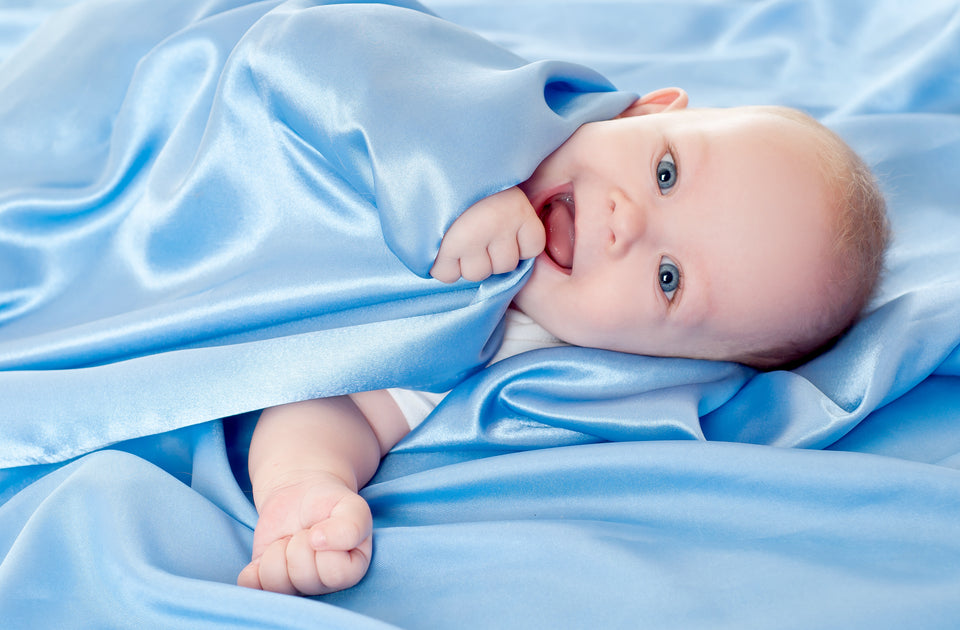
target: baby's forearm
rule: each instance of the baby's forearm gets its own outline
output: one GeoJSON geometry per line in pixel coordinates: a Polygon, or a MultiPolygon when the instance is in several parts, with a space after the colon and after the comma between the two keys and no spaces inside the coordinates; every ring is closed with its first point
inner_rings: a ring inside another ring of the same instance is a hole
{"type": "Polygon", "coordinates": [[[349,396],[317,399],[270,408],[263,411],[256,427],[251,443],[248,464],[255,502],[259,508],[262,500],[277,488],[294,483],[310,475],[327,474],[339,478],[353,491],[359,490],[376,472],[381,456],[392,444],[382,444],[377,432],[357,405],[349,396]]]}

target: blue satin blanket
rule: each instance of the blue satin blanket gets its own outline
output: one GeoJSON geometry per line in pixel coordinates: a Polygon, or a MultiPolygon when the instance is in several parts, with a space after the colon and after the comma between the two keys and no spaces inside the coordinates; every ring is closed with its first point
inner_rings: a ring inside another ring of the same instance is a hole
{"type": "Polygon", "coordinates": [[[674,628],[960,627],[960,83],[960,7],[954,2],[767,0],[508,3],[455,0],[381,3],[217,0],[22,0],[0,8],[0,617],[3,627],[368,628],[614,627],[674,628]],[[500,319],[530,266],[482,282],[443,285],[427,275],[445,229],[473,202],[521,181],[582,123],[616,115],[639,93],[670,85],[686,87],[695,105],[784,104],[805,108],[842,134],[875,169],[888,196],[895,237],[881,289],[865,318],[829,352],[797,370],[762,373],[734,364],[644,357],[571,347],[534,351],[482,368],[500,342],[500,319]],[[377,537],[370,572],[356,588],[319,598],[298,598],[237,588],[234,578],[249,559],[256,514],[250,501],[244,458],[257,411],[267,405],[390,385],[453,391],[429,418],[389,454],[364,494],[373,509],[377,537]]]}

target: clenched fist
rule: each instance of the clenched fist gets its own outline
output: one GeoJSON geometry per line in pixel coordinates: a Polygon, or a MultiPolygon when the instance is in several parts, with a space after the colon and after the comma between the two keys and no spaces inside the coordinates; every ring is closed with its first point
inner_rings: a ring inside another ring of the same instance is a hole
{"type": "Polygon", "coordinates": [[[545,233],[543,225],[524,193],[518,187],[512,187],[484,199],[471,206],[454,222],[442,239],[440,249],[430,273],[435,278],[446,283],[452,283],[461,278],[471,281],[480,281],[494,274],[506,273],[515,269],[521,260],[537,256],[545,248],[545,233]]]}

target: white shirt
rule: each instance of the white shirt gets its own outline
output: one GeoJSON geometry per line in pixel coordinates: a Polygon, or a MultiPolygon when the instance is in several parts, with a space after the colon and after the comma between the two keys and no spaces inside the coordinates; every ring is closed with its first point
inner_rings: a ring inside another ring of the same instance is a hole
{"type": "MultiPolygon", "coordinates": [[[[505,314],[505,329],[503,342],[499,350],[489,363],[492,364],[514,355],[540,348],[568,345],[552,335],[523,313],[510,307],[505,314]]],[[[419,425],[443,399],[449,392],[436,393],[398,388],[388,388],[388,392],[396,402],[411,429],[419,425]]]]}

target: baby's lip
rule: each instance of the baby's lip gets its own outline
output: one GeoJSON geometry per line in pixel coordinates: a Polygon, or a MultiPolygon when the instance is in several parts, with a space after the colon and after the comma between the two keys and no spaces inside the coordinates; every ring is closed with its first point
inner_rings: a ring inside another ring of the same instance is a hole
{"type": "Polygon", "coordinates": [[[538,215],[544,225],[546,240],[545,252],[551,261],[565,273],[570,274],[573,268],[576,237],[575,219],[576,209],[573,192],[571,186],[566,186],[546,197],[539,208],[538,215]]]}

